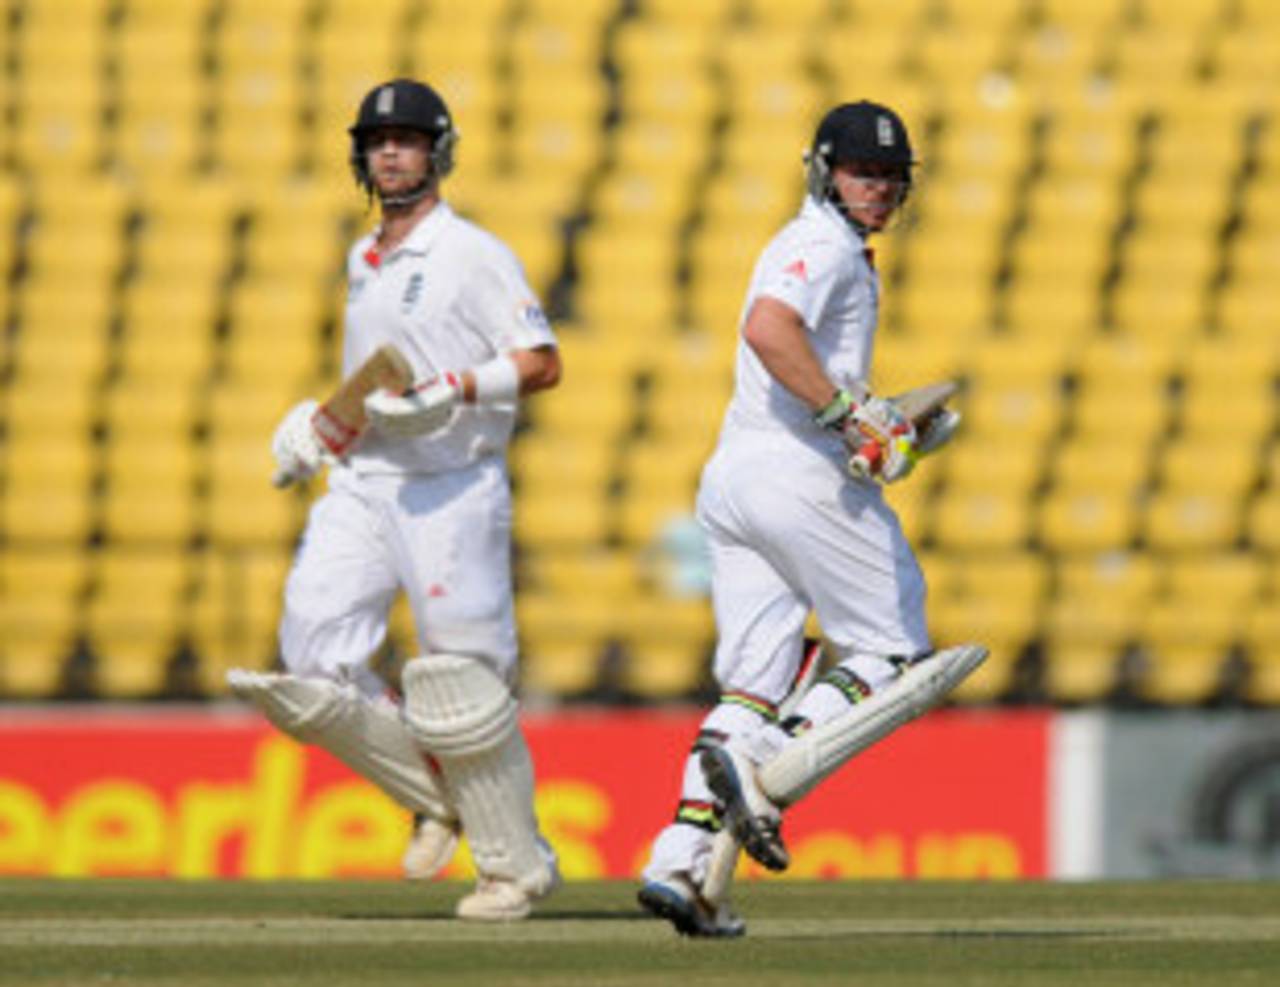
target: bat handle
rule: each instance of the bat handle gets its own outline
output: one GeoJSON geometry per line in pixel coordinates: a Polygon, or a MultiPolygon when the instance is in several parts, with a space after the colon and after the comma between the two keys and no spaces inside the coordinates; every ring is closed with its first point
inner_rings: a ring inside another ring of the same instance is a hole
{"type": "Polygon", "coordinates": [[[277,489],[285,489],[294,483],[296,479],[295,475],[290,471],[278,467],[273,474],[271,481],[273,487],[277,489]]]}

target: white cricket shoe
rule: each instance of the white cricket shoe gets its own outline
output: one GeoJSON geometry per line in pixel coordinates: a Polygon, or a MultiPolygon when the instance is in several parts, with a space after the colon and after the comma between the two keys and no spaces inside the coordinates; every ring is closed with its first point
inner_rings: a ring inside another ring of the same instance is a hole
{"type": "Polygon", "coordinates": [[[456,916],[461,919],[479,921],[514,921],[526,918],[531,913],[532,901],[529,895],[513,881],[481,878],[475,890],[460,900],[456,908],[456,916]]]}
{"type": "Polygon", "coordinates": [[[727,902],[714,907],[698,892],[691,879],[683,872],[648,878],[637,894],[638,903],[653,916],[670,922],[678,933],[691,937],[734,938],[744,935],[746,928],[745,922],[729,908],[727,902]]]}
{"type": "Polygon", "coordinates": [[[459,826],[456,822],[448,823],[424,814],[416,814],[414,818],[414,829],[409,843],[402,858],[402,870],[405,878],[412,880],[429,880],[436,876],[451,860],[457,848],[459,837],[459,826]]]}
{"type": "Polygon", "coordinates": [[[549,843],[540,834],[537,838],[538,852],[546,866],[545,877],[533,891],[527,891],[514,881],[480,876],[475,891],[461,899],[455,909],[457,918],[480,921],[514,921],[526,918],[530,913],[533,902],[545,898],[562,885],[563,879],[558,866],[558,857],[549,843]]]}
{"type": "Polygon", "coordinates": [[[710,789],[725,806],[725,823],[748,855],[768,869],[775,871],[785,870],[790,864],[789,854],[780,836],[781,812],[759,789],[755,776],[755,766],[745,755],[728,745],[718,745],[703,750],[700,756],[700,766],[710,789]]]}

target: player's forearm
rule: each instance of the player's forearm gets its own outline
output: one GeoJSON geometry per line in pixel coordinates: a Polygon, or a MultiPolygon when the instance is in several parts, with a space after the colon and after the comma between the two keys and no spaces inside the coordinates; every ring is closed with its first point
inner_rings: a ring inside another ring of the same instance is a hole
{"type": "Polygon", "coordinates": [[[790,392],[816,412],[826,406],[831,400],[836,388],[820,363],[809,342],[808,334],[798,314],[788,306],[771,298],[761,298],[753,306],[743,331],[745,340],[771,375],[790,392]]]}

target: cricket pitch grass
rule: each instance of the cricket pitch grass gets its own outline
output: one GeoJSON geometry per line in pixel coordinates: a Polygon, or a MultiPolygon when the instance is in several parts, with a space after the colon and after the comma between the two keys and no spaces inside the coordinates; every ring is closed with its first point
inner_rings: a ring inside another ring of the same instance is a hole
{"type": "Polygon", "coordinates": [[[750,882],[736,889],[737,904],[748,920],[747,938],[727,941],[687,940],[637,909],[631,882],[592,882],[567,884],[526,922],[502,925],[467,924],[451,918],[454,901],[469,888],[460,882],[420,885],[392,882],[217,882],[0,880],[0,984],[49,985],[377,985],[715,985],[747,987],[801,984],[904,985],[1069,985],[1073,987],[1280,984],[1280,883],[1174,882],[1083,884],[928,882],[750,882]]]}

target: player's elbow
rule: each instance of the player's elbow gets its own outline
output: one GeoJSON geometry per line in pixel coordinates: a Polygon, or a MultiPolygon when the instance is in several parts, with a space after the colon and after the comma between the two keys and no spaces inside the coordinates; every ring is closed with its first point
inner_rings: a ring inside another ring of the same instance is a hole
{"type": "Polygon", "coordinates": [[[562,376],[562,363],[557,348],[548,346],[526,351],[522,376],[522,390],[525,394],[549,389],[558,385],[562,376]]]}

